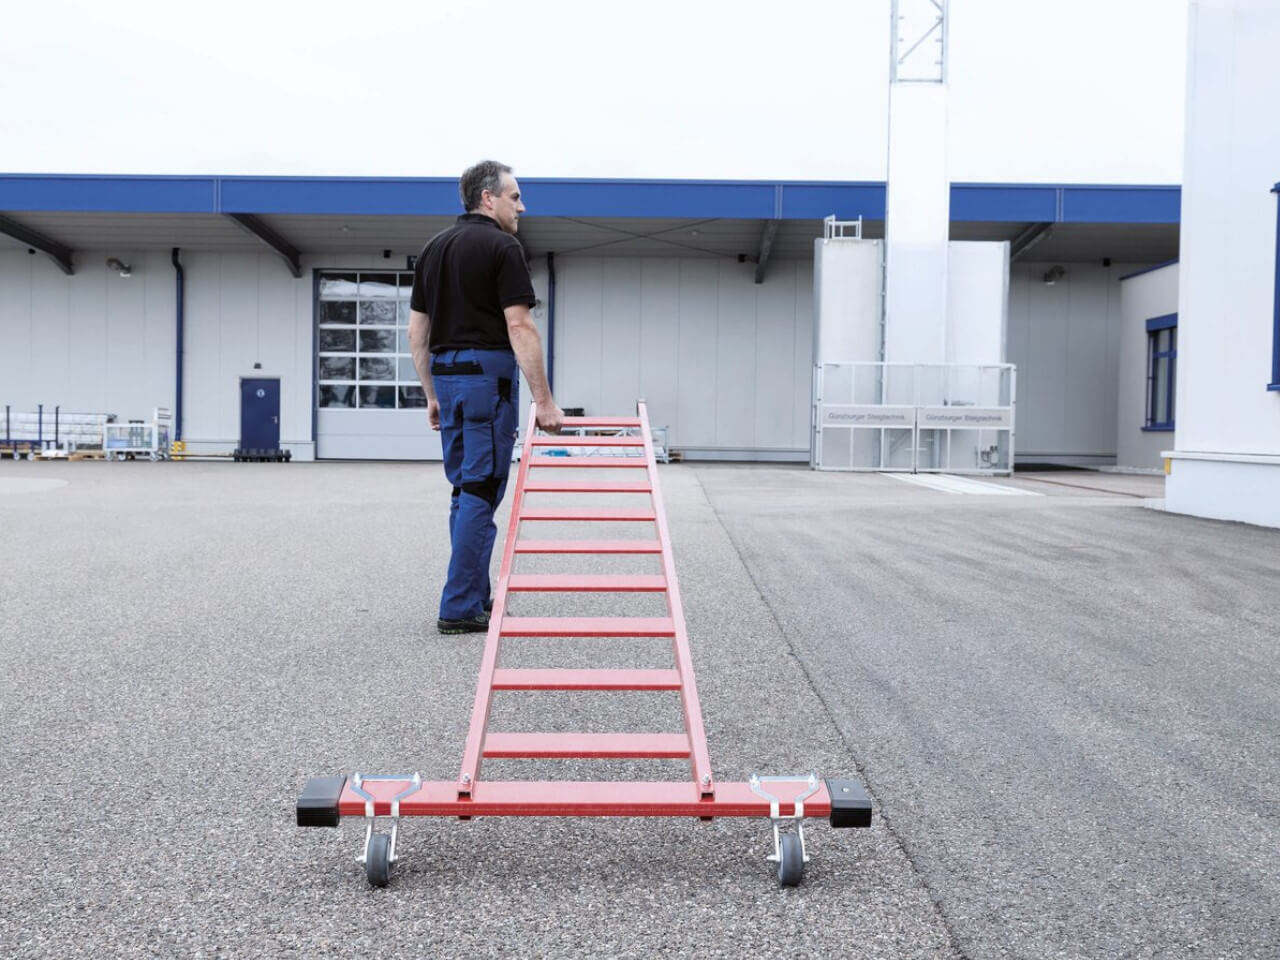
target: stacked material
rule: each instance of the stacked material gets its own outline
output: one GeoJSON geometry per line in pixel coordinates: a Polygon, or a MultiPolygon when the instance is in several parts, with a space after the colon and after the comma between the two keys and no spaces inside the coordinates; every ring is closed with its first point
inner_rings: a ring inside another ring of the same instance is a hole
{"type": "Polygon", "coordinates": [[[81,413],[65,413],[47,408],[42,412],[8,412],[7,418],[0,420],[0,442],[7,444],[22,443],[52,445],[56,442],[58,446],[69,449],[92,448],[102,448],[104,424],[116,422],[115,414],[81,413]]]}

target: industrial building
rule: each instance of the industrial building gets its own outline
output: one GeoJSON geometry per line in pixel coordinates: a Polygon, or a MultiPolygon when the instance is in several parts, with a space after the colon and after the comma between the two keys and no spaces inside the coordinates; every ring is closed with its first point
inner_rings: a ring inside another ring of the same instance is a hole
{"type": "MultiPolygon", "coordinates": [[[[174,409],[178,434],[192,450],[228,450],[240,443],[241,381],[279,379],[279,443],[297,458],[435,458],[439,442],[427,429],[405,339],[410,258],[460,211],[455,180],[0,176],[0,343],[4,354],[0,401],[18,411],[44,407],[145,419],[157,405],[174,409]]],[[[674,448],[689,457],[806,461],[809,457],[814,325],[814,248],[828,216],[861,223],[864,241],[884,236],[885,184],[521,180],[529,210],[520,225],[541,302],[536,310],[559,403],[596,412],[627,410],[643,395],[674,448]]],[[[1017,457],[1086,464],[1116,463],[1119,422],[1143,416],[1120,408],[1121,276],[1178,256],[1179,188],[958,184],[951,186],[952,240],[1009,243],[1007,359],[1019,369],[1017,457]]],[[[1156,466],[1158,454],[1133,465],[1156,466]]]]}
{"type": "MultiPolygon", "coordinates": [[[[887,182],[577,180],[520,178],[528,208],[520,233],[532,265],[554,392],[560,404],[596,413],[624,411],[643,395],[670,448],[688,458],[811,461],[820,434],[816,391],[823,360],[1013,366],[1017,388],[1005,390],[1016,461],[1170,471],[1167,506],[1172,510],[1280,526],[1280,269],[1275,185],[1280,131],[1270,107],[1280,96],[1280,76],[1268,65],[1280,36],[1280,13],[1260,0],[1203,0],[1191,4],[1184,185],[950,183],[945,166],[945,57],[931,54],[921,72],[894,53],[887,182]],[[917,226],[929,244],[905,243],[917,226]]],[[[159,405],[173,408],[175,433],[193,451],[224,451],[240,445],[248,419],[275,428],[272,442],[299,459],[432,459],[440,454],[406,350],[407,298],[412,257],[460,211],[454,178],[399,179],[22,175],[0,174],[0,405],[146,418],[159,405]]],[[[850,440],[846,454],[867,469],[900,467],[884,449],[861,460],[850,440]]],[[[989,466],[980,440],[970,445],[968,468],[989,466]]]]}

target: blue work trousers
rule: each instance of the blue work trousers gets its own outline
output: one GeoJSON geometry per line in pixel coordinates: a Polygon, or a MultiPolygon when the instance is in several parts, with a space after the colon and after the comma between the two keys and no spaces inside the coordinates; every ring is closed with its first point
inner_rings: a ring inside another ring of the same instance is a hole
{"type": "Polygon", "coordinates": [[[438,616],[449,621],[479,617],[490,596],[490,564],[496,533],[494,514],[505,493],[518,425],[519,396],[518,369],[513,353],[499,350],[462,349],[442,351],[432,355],[432,374],[438,400],[445,475],[453,487],[449,518],[451,556],[438,616]]]}

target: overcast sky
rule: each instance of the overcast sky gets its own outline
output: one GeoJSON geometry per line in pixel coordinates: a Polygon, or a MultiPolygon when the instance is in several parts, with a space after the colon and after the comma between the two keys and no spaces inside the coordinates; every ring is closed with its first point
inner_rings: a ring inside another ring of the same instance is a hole
{"type": "MultiPolygon", "coordinates": [[[[454,176],[475,159],[495,156],[527,176],[746,179],[885,179],[890,0],[733,0],[647,0],[643,3],[380,0],[296,3],[232,0],[209,4],[43,0],[7,6],[0,41],[0,172],[412,176],[454,176]]],[[[1176,183],[1182,179],[1187,0],[950,0],[950,174],[953,181],[1176,183]]]]}

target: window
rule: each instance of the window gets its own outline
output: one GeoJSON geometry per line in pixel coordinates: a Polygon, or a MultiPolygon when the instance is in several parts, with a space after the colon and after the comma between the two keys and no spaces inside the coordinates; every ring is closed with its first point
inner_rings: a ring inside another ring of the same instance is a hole
{"type": "Polygon", "coordinates": [[[316,308],[318,405],[323,408],[401,409],[426,407],[426,399],[411,360],[408,343],[409,300],[413,281],[412,272],[362,271],[358,272],[321,272],[319,279],[319,296],[316,308]]]}
{"type": "Polygon", "coordinates": [[[1176,375],[1177,313],[1149,319],[1146,323],[1148,338],[1148,373],[1147,406],[1144,430],[1174,430],[1174,404],[1176,375]]]}

